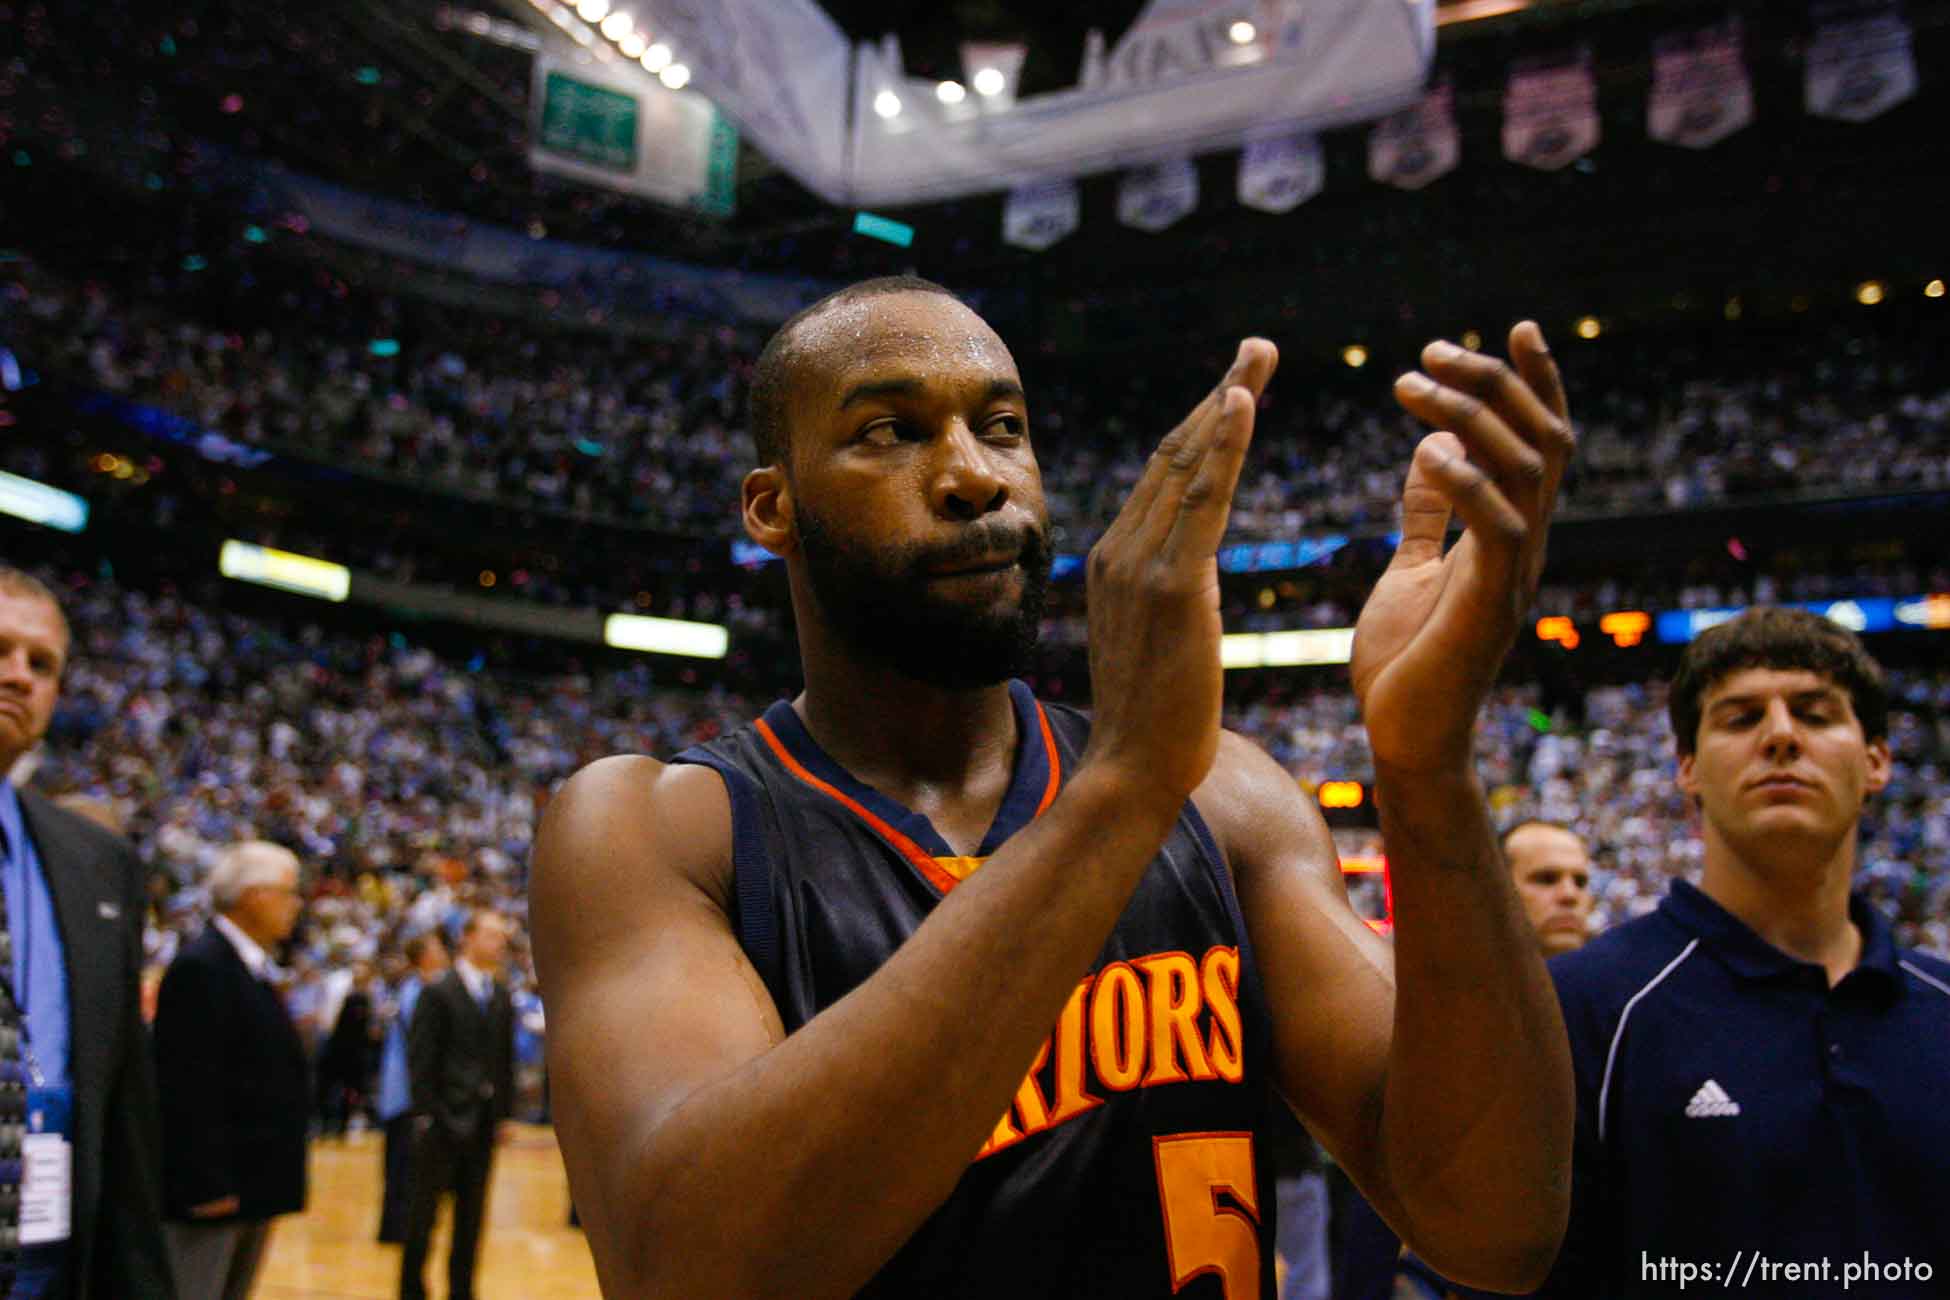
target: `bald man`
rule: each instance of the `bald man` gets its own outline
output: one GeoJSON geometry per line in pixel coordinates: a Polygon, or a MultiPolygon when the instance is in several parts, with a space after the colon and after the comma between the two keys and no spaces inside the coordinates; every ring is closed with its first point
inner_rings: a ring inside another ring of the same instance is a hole
{"type": "Polygon", "coordinates": [[[1546,958],[1581,948],[1587,940],[1594,899],[1590,891],[1592,868],[1584,838],[1560,824],[1530,819],[1511,828],[1502,837],[1504,855],[1528,919],[1546,958]]]}

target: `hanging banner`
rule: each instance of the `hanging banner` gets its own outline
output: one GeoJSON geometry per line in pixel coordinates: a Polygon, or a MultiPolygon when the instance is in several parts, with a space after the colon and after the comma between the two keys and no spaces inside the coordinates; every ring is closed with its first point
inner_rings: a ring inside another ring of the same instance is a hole
{"type": "Polygon", "coordinates": [[[1806,56],[1805,87],[1807,110],[1813,115],[1855,123],[1866,122],[1914,96],[1919,85],[1910,27],[1896,7],[1892,6],[1859,7],[1817,6],[1813,15],[1818,25],[1806,56]]]}
{"type": "Polygon", "coordinates": [[[1372,179],[1408,190],[1419,190],[1455,168],[1460,160],[1460,140],[1453,114],[1453,88],[1445,83],[1431,90],[1417,105],[1382,120],[1372,131],[1369,142],[1369,172],[1372,179]]]}
{"type": "Polygon", "coordinates": [[[1315,132],[1374,120],[1414,102],[1425,85],[1434,50],[1434,0],[1148,0],[1132,25],[1073,88],[1022,96],[1004,111],[985,111],[968,99],[949,105],[936,99],[933,80],[911,79],[874,43],[856,46],[851,149],[841,181],[853,206],[911,204],[1145,165],[1206,152],[1239,149],[1249,137],[1282,132],[1315,132]],[[874,98],[891,86],[902,103],[901,112],[886,116],[874,111],[874,98]],[[1243,44],[1232,38],[1232,25],[1252,20],[1256,36],[1243,44]]]}
{"type": "Polygon", "coordinates": [[[1653,81],[1647,108],[1648,134],[1656,140],[1693,149],[1705,149],[1752,123],[1754,112],[1753,89],[1742,55],[1742,29],[1738,17],[1706,27],[1668,34],[1653,42],[1653,81]]]}
{"type": "Polygon", "coordinates": [[[1530,61],[1512,66],[1504,100],[1503,150],[1508,160],[1543,170],[1558,170],[1591,152],[1599,144],[1601,129],[1596,103],[1596,87],[1587,51],[1572,56],[1530,61]]]}
{"type": "Polygon", "coordinates": [[[1242,205],[1267,212],[1286,213],[1318,194],[1324,186],[1325,170],[1324,155],[1318,137],[1306,132],[1248,140],[1241,156],[1238,177],[1238,199],[1242,205]]]}
{"type": "Polygon", "coordinates": [[[1065,238],[1077,229],[1080,218],[1080,196],[1078,187],[1074,181],[1058,180],[1019,187],[1009,193],[1004,210],[1004,241],[1010,245],[1040,251],[1065,238]]]}
{"type": "Polygon", "coordinates": [[[717,216],[730,216],[734,204],[737,148],[737,129],[703,96],[670,91],[632,66],[613,70],[602,65],[569,62],[544,49],[533,60],[529,162],[536,170],[570,177],[586,183],[717,216]]]}
{"type": "Polygon", "coordinates": [[[631,0],[636,27],[668,46],[692,74],[691,91],[706,96],[734,120],[751,143],[821,197],[836,203],[847,202],[847,122],[853,53],[846,35],[815,0],[631,0]]]}
{"type": "Polygon", "coordinates": [[[1193,211],[1197,206],[1199,190],[1196,168],[1190,159],[1177,159],[1137,169],[1126,174],[1120,184],[1117,202],[1117,216],[1120,223],[1153,233],[1166,229],[1193,211]]]}

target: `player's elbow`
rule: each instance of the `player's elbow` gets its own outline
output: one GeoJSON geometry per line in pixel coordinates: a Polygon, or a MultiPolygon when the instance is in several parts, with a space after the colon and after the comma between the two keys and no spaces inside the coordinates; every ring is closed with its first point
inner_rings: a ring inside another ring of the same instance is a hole
{"type": "Polygon", "coordinates": [[[1548,1279],[1563,1240],[1568,1206],[1556,1214],[1549,1205],[1537,1205],[1533,1211],[1486,1233],[1479,1228],[1472,1234],[1458,1234],[1453,1240],[1427,1243],[1418,1253],[1442,1276],[1472,1289],[1507,1294],[1527,1294],[1538,1290],[1548,1279]]]}

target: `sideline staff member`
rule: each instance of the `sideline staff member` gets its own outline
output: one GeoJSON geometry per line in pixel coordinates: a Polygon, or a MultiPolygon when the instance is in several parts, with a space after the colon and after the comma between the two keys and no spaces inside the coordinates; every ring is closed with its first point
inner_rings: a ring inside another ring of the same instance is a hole
{"type": "Polygon", "coordinates": [[[1589,853],[1583,837],[1568,828],[1548,821],[1527,820],[1514,825],[1502,835],[1503,853],[1540,949],[1547,958],[1580,948],[1587,942],[1594,898],[1590,890],[1592,871],[1589,853]]]}
{"type": "Polygon", "coordinates": [[[128,842],[4,778],[48,730],[70,644],[69,630],[54,593],[27,573],[0,565],[0,888],[4,888],[8,997],[0,997],[0,1062],[25,1082],[4,1084],[7,1122],[20,1123],[28,1106],[40,1110],[44,1131],[31,1139],[44,1155],[59,1140],[70,1146],[65,1156],[30,1162],[35,1171],[71,1160],[71,1185],[41,1193],[31,1178],[21,1200],[21,1146],[0,1147],[0,1238],[27,1248],[2,1252],[0,1294],[75,1300],[165,1299],[175,1294],[162,1234],[158,1108],[153,1068],[138,1005],[145,874],[128,842]]]}
{"type": "Polygon", "coordinates": [[[1852,1263],[1852,1289],[1878,1297],[1944,1295],[1950,1268],[1950,964],[1898,947],[1880,910],[1850,895],[1863,803],[1888,783],[1887,702],[1881,670],[1851,632],[1808,612],[1762,607],[1707,632],[1687,648],[1671,687],[1669,707],[1679,755],[1679,786],[1699,807],[1706,856],[1701,887],[1676,881],[1660,908],[1553,962],[1577,1066],[1579,1104],[1572,1229],[1546,1295],[1582,1299],[1676,1294],[1682,1265],[1714,1268],[1689,1280],[1777,1295],[1836,1296],[1852,1263]],[[1776,1269],[1785,1261],[1826,1263],[1827,1274],[1796,1279],[1776,1269]]]}

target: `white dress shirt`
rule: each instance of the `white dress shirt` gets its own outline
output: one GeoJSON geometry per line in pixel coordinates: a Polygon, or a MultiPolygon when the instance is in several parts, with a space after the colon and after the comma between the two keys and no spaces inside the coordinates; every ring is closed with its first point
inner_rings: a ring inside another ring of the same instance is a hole
{"type": "Polygon", "coordinates": [[[213,917],[213,923],[231,944],[254,978],[263,981],[269,979],[272,971],[270,959],[265,950],[226,916],[218,914],[213,917]]]}

